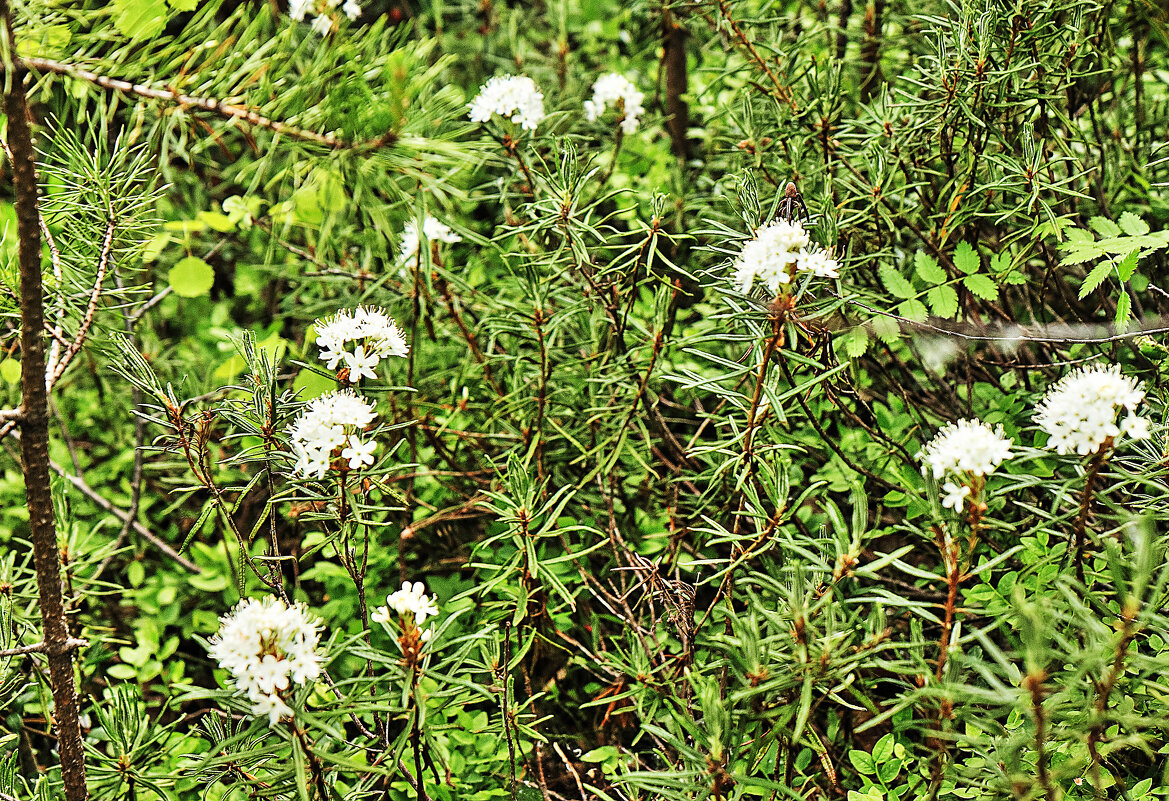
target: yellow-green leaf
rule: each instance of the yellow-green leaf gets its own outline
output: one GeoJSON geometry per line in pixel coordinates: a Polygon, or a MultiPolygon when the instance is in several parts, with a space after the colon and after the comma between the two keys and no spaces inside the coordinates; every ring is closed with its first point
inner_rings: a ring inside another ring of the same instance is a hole
{"type": "Polygon", "coordinates": [[[206,295],[210,290],[214,281],[214,270],[210,265],[198,257],[188,256],[174,265],[168,275],[168,280],[173,291],[181,297],[192,298],[206,295]]]}

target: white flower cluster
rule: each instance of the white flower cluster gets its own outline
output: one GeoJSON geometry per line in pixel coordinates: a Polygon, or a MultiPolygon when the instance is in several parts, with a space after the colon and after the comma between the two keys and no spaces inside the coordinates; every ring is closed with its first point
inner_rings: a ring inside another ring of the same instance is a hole
{"type": "Polygon", "coordinates": [[[990,425],[977,420],[963,420],[947,424],[925,447],[919,456],[932,471],[935,478],[940,478],[947,472],[983,476],[991,473],[1005,460],[1011,458],[1012,441],[1005,436],[1001,426],[992,429],[990,425]]]}
{"type": "Polygon", "coordinates": [[[347,382],[356,383],[363,377],[376,379],[375,370],[382,358],[407,355],[408,347],[403,333],[382,308],[362,306],[352,310],[344,310],[314,323],[317,334],[317,343],[321,350],[320,357],[330,370],[336,370],[342,362],[348,370],[347,382]],[[346,344],[351,342],[358,343],[352,350],[346,350],[346,344]]]}
{"type": "Polygon", "coordinates": [[[377,446],[375,441],[364,442],[360,435],[373,421],[376,415],[371,404],[351,391],[343,390],[323,395],[311,401],[289,429],[292,450],[297,458],[295,470],[305,477],[323,478],[330,467],[336,449],[340,449],[340,458],[348,460],[349,469],[358,469],[365,465],[372,465],[374,461],[373,453],[377,446]]]}
{"type": "Polygon", "coordinates": [[[1135,410],[1146,394],[1135,379],[1122,375],[1118,365],[1106,367],[1096,365],[1079,369],[1066,376],[1048,391],[1036,410],[1035,421],[1049,436],[1049,445],[1062,455],[1073,452],[1084,455],[1096,452],[1106,440],[1123,434],[1136,439],[1149,437],[1149,420],[1135,415],[1135,410]],[[1121,407],[1130,413],[1117,425],[1117,412],[1121,407]]]}
{"type": "Polygon", "coordinates": [[[764,283],[772,294],[779,294],[780,287],[791,283],[796,273],[809,273],[819,277],[838,278],[839,264],[828,252],[810,245],[810,237],[800,222],[778,219],[757,230],[754,240],[747,241],[734,264],[735,282],[743,293],[749,292],[756,279],[764,283]]]}
{"type": "Polygon", "coordinates": [[[645,97],[644,93],[637,89],[632,82],[619,73],[609,73],[598,78],[594,84],[592,99],[585,101],[584,108],[589,121],[595,121],[605,110],[608,105],[615,103],[624,114],[621,124],[622,131],[626,134],[631,134],[637,130],[641,116],[644,112],[643,102],[645,97]]]}
{"type": "Polygon", "coordinates": [[[351,22],[362,14],[360,4],[354,0],[345,0],[342,5],[342,0],[291,0],[289,8],[289,16],[298,22],[303,20],[311,11],[315,15],[311,24],[313,31],[324,37],[337,27],[338,20],[333,12],[340,5],[341,11],[351,22]]]}
{"type": "Polygon", "coordinates": [[[992,429],[988,424],[975,420],[964,419],[946,425],[924,448],[919,456],[932,471],[935,479],[939,479],[948,473],[956,474],[962,481],[944,483],[942,489],[945,494],[942,502],[945,507],[961,512],[966,498],[972,494],[972,489],[965,481],[971,476],[984,476],[993,472],[1004,460],[1012,458],[1012,441],[1005,436],[1001,426],[992,429]]]}
{"type": "Polygon", "coordinates": [[[469,105],[470,111],[470,119],[474,122],[486,122],[494,113],[507,118],[527,130],[535,130],[544,116],[543,95],[531,78],[523,76],[504,75],[490,78],[482,87],[479,93],[469,105]]]}
{"type": "Polygon", "coordinates": [[[243,599],[231,613],[222,617],[220,630],[210,641],[209,654],[229,671],[238,690],[246,694],[253,705],[252,712],[256,715],[268,715],[272,727],[280,720],[293,716],[293,711],[285,702],[281,694],[293,683],[302,684],[317,679],[320,674],[320,658],[316,651],[319,639],[318,621],[311,617],[305,607],[298,603],[290,607],[275,597],[269,596],[261,600],[243,599]]]}
{"type": "MultiPolygon", "coordinates": [[[[424,219],[421,233],[427,242],[442,242],[450,244],[461,242],[462,238],[448,226],[432,216],[427,215],[424,219]]],[[[414,259],[419,251],[420,241],[419,232],[416,220],[410,219],[405,224],[401,240],[399,260],[403,262],[408,262],[414,259]]]]}
{"type": "MultiPolygon", "coordinates": [[[[371,616],[373,620],[390,626],[392,622],[412,619],[415,627],[421,627],[427,618],[438,614],[437,596],[426,596],[423,582],[403,582],[402,587],[387,597],[387,605],[376,609],[371,616]]],[[[421,633],[422,642],[430,640],[431,630],[426,630],[421,633]]]]}

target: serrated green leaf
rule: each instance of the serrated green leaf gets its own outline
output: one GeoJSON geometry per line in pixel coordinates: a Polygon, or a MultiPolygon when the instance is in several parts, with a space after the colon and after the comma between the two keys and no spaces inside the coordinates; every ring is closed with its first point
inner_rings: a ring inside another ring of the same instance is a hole
{"type": "Polygon", "coordinates": [[[966,274],[972,274],[977,272],[980,266],[980,259],[978,253],[970,243],[964,241],[959,243],[955,250],[953,259],[956,267],[966,274]]]}
{"type": "Polygon", "coordinates": [[[167,6],[163,0],[114,0],[112,7],[115,26],[119,32],[131,39],[140,39],[151,38],[161,33],[165,26],[167,14],[167,6]]]}
{"type": "Polygon", "coordinates": [[[897,340],[900,335],[900,327],[896,320],[888,316],[880,315],[872,318],[872,329],[874,334],[883,341],[887,343],[891,343],[897,340]]]}
{"type": "Polygon", "coordinates": [[[951,285],[942,285],[930,289],[927,294],[927,298],[934,315],[945,318],[954,318],[958,308],[958,296],[956,291],[951,285]]]}
{"type": "Polygon", "coordinates": [[[1119,255],[1128,253],[1135,249],[1154,251],[1164,248],[1169,242],[1169,232],[1162,231],[1152,234],[1133,236],[1122,235],[1100,239],[1094,244],[1103,253],[1111,253],[1119,255]]]}
{"type": "Polygon", "coordinates": [[[1101,250],[1094,241],[1084,244],[1075,244],[1068,248],[1060,261],[1060,265],[1064,266],[1080,264],[1099,258],[1106,252],[1101,250]]]}
{"type": "Polygon", "coordinates": [[[1139,252],[1135,250],[1126,256],[1117,266],[1118,277],[1121,281],[1126,282],[1131,278],[1139,262],[1139,252]]]}
{"type": "Polygon", "coordinates": [[[214,282],[214,269],[207,263],[198,257],[188,256],[175,264],[168,273],[168,281],[175,294],[181,297],[190,298],[206,295],[210,290],[214,282]]]}
{"type": "Polygon", "coordinates": [[[995,300],[998,296],[998,288],[994,281],[988,276],[984,274],[974,274],[963,277],[963,282],[966,288],[975,295],[985,300],[995,300]]]}
{"type": "Polygon", "coordinates": [[[999,278],[999,282],[1014,285],[1020,285],[1025,284],[1029,281],[1027,275],[1020,271],[1014,271],[1004,275],[999,278]]]}
{"type": "Polygon", "coordinates": [[[915,269],[917,276],[927,283],[934,284],[941,284],[947,280],[947,276],[944,269],[938,264],[936,260],[923,251],[918,251],[915,255],[915,269]]]}
{"type": "Polygon", "coordinates": [[[928,316],[928,311],[924,303],[916,299],[910,299],[899,304],[898,309],[899,315],[915,322],[923,322],[928,316]]]}
{"type": "Polygon", "coordinates": [[[1011,254],[1005,250],[992,255],[990,262],[990,272],[997,275],[1004,273],[1011,268],[1011,254]]]}
{"type": "Polygon", "coordinates": [[[1127,291],[1122,289],[1120,296],[1118,299],[1116,312],[1114,320],[1117,331],[1117,333],[1126,333],[1128,329],[1131,316],[1131,300],[1127,291]]]}
{"type": "Polygon", "coordinates": [[[1089,223],[1090,227],[1103,237],[1115,237],[1121,235],[1121,229],[1116,223],[1102,216],[1094,216],[1089,223]]]}
{"type": "Polygon", "coordinates": [[[1093,241],[1093,237],[1090,232],[1078,227],[1066,228],[1067,238],[1066,246],[1089,242],[1093,241]]]}
{"type": "Polygon", "coordinates": [[[1121,214],[1119,222],[1119,227],[1126,233],[1132,235],[1143,235],[1148,234],[1150,229],[1147,223],[1138,215],[1130,211],[1126,211],[1121,214]]]}
{"type": "Polygon", "coordinates": [[[1096,265],[1088,274],[1081,285],[1078,296],[1081,299],[1091,292],[1098,288],[1115,268],[1115,264],[1112,260],[1102,259],[1096,265]]]}
{"type": "Polygon", "coordinates": [[[864,326],[855,326],[843,339],[843,348],[845,353],[848,358],[857,358],[864,354],[868,346],[869,338],[864,326]]]}
{"type": "Polygon", "coordinates": [[[916,293],[911,282],[897,270],[889,265],[882,265],[879,271],[880,278],[887,291],[895,297],[905,299],[913,297],[916,293]]]}

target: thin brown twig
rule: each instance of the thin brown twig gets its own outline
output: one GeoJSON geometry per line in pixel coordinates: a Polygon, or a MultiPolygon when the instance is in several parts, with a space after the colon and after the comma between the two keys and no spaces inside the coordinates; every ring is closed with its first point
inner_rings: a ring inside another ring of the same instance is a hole
{"type": "Polygon", "coordinates": [[[228,119],[237,119],[254,126],[267,129],[276,133],[311,142],[335,149],[368,147],[375,148],[395,144],[398,137],[391,131],[375,139],[356,143],[339,138],[332,134],[322,134],[266,117],[248,108],[209,97],[196,97],[102,75],[75,65],[42,58],[25,58],[18,61],[18,65],[33,71],[61,75],[84,81],[110,91],[117,91],[149,99],[167,101],[184,108],[192,108],[215,114],[228,119]]]}
{"type": "MultiPolygon", "coordinates": [[[[34,653],[44,653],[47,647],[45,641],[9,649],[0,650],[0,657],[9,657],[34,653]]],[[[88,645],[90,641],[82,639],[70,637],[65,641],[65,645],[71,649],[74,649],[88,645]]]]}
{"type": "Polygon", "coordinates": [[[93,322],[105,277],[109,264],[117,221],[111,216],[108,221],[105,235],[103,241],[93,287],[80,325],[77,332],[58,362],[50,361],[46,368],[46,382],[50,389],[55,385],[81,348],[88,335],[93,322]]]}

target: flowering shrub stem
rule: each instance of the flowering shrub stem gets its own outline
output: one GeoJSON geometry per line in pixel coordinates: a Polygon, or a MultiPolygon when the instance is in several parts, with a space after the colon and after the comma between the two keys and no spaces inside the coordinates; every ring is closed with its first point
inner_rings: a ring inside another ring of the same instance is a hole
{"type": "Polygon", "coordinates": [[[11,12],[7,0],[0,0],[0,13],[6,34],[3,51],[8,145],[11,153],[19,254],[21,329],[21,438],[22,464],[45,644],[54,704],[53,712],[66,800],[81,801],[87,798],[85,759],[78,716],[78,703],[74,678],[74,646],[70,641],[63,600],[60,557],[54,516],[49,461],[49,401],[45,375],[44,310],[37,176],[23,80],[24,70],[15,68],[11,12]]]}
{"type": "Polygon", "coordinates": [[[1083,559],[1084,555],[1087,523],[1091,510],[1097,478],[1101,469],[1111,453],[1113,443],[1109,440],[1103,444],[1093,455],[1087,467],[1087,475],[1079,510],[1074,529],[1075,567],[1077,579],[1083,584],[1084,578],[1083,559]]]}
{"type": "Polygon", "coordinates": [[[1095,708],[1097,719],[1090,730],[1087,742],[1087,746],[1091,762],[1092,779],[1098,798],[1106,798],[1101,772],[1103,757],[1099,752],[1098,745],[1105,735],[1106,719],[1111,696],[1117,681],[1124,672],[1125,660],[1130,646],[1139,630],[1135,622],[1137,610],[1126,605],[1122,613],[1122,624],[1112,663],[1098,686],[1095,708]]]}
{"type": "Polygon", "coordinates": [[[298,726],[295,721],[290,719],[287,724],[297,741],[308,763],[313,782],[313,786],[321,801],[328,801],[329,797],[328,789],[324,777],[324,769],[321,761],[312,748],[305,731],[298,726]]]}
{"type": "Polygon", "coordinates": [[[1043,682],[1046,677],[1041,669],[1036,673],[1028,674],[1022,682],[1030,695],[1032,713],[1035,724],[1034,746],[1036,754],[1036,776],[1044,794],[1045,801],[1056,801],[1057,796],[1049,774],[1046,750],[1047,728],[1047,715],[1043,704],[1044,700],[1043,682]]]}

